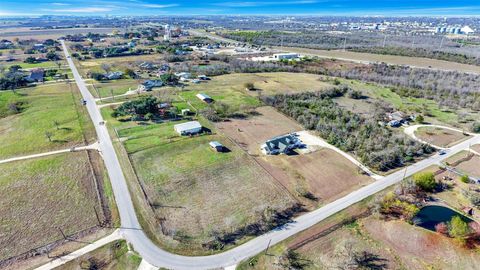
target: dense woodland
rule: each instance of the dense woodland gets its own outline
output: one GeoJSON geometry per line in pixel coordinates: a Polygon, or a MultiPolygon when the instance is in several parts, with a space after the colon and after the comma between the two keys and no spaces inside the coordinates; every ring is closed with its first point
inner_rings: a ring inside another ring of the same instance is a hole
{"type": "Polygon", "coordinates": [[[384,118],[385,112],[380,103],[376,112],[372,117],[366,118],[337,106],[333,99],[344,95],[348,90],[336,88],[328,91],[269,96],[261,98],[267,104],[273,106],[296,120],[308,129],[315,130],[330,143],[345,151],[352,152],[357,155],[364,164],[376,170],[387,171],[404,165],[414,159],[433,152],[431,147],[417,142],[378,123],[384,118]]]}

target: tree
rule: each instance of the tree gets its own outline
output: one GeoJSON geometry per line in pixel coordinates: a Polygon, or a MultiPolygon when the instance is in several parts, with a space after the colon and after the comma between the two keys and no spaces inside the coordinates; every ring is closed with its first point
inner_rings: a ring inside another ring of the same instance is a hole
{"type": "Polygon", "coordinates": [[[422,190],[428,192],[433,191],[436,186],[436,183],[434,175],[432,172],[424,172],[422,173],[418,173],[413,176],[415,184],[422,190]]]}
{"type": "Polygon", "coordinates": [[[466,237],[470,232],[470,230],[468,224],[459,216],[453,216],[451,220],[448,225],[449,231],[449,235],[453,237],[458,239],[462,239],[466,237]]]}
{"type": "Polygon", "coordinates": [[[244,85],[244,86],[247,90],[251,91],[255,90],[255,88],[254,83],[250,82],[246,82],[244,85]]]}
{"type": "Polygon", "coordinates": [[[423,123],[424,121],[424,119],[423,114],[422,116],[421,114],[417,116],[415,120],[419,123],[423,123]]]}
{"type": "Polygon", "coordinates": [[[448,234],[448,227],[446,223],[442,222],[435,225],[435,230],[436,232],[441,234],[446,235],[448,234]]]}
{"type": "Polygon", "coordinates": [[[32,56],[27,57],[24,61],[26,63],[32,64],[37,62],[36,58],[32,56]]]}
{"type": "Polygon", "coordinates": [[[165,73],[160,76],[160,80],[161,79],[163,83],[167,84],[174,85],[178,83],[178,78],[173,74],[169,73],[165,73]]]}
{"type": "Polygon", "coordinates": [[[472,124],[471,131],[475,133],[480,133],[480,122],[476,122],[472,124]]]}
{"type": "Polygon", "coordinates": [[[49,142],[53,141],[51,139],[53,135],[51,132],[47,131],[45,132],[45,136],[49,141],[49,142]]]}
{"type": "Polygon", "coordinates": [[[46,55],[46,58],[51,61],[54,61],[59,59],[58,55],[53,51],[49,51],[46,55]]]}
{"type": "Polygon", "coordinates": [[[59,122],[56,120],[54,120],[53,123],[57,130],[59,130],[59,122]]]}
{"type": "Polygon", "coordinates": [[[470,183],[470,179],[468,175],[465,174],[461,176],[460,180],[465,183],[470,183]]]}

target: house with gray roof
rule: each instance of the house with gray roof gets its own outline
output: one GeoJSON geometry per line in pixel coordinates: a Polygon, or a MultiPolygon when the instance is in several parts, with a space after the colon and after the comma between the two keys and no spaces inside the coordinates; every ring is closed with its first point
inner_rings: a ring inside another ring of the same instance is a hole
{"type": "Polygon", "coordinates": [[[294,135],[292,134],[288,134],[286,135],[278,136],[266,141],[261,147],[262,152],[268,155],[286,154],[290,153],[293,149],[299,148],[302,146],[302,142],[294,135]]]}

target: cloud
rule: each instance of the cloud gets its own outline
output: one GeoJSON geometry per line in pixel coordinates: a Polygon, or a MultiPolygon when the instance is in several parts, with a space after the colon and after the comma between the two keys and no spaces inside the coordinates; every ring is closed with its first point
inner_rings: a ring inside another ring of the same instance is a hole
{"type": "Polygon", "coordinates": [[[294,1],[296,0],[292,1],[253,1],[231,2],[223,2],[215,4],[215,5],[227,7],[256,7],[261,6],[280,5],[285,5],[312,4],[317,3],[320,1],[312,0],[300,0],[294,1]]]}
{"type": "Polygon", "coordinates": [[[52,3],[51,4],[51,5],[56,6],[67,6],[72,5],[68,3],[54,2],[52,3]]]}
{"type": "Polygon", "coordinates": [[[160,4],[144,4],[140,5],[140,6],[148,8],[166,8],[180,6],[177,4],[162,4],[164,5],[160,4]]]}
{"type": "Polygon", "coordinates": [[[58,13],[85,13],[104,12],[108,12],[113,10],[113,8],[101,7],[82,7],[80,8],[76,8],[56,9],[42,9],[42,11],[48,11],[58,13]]]}

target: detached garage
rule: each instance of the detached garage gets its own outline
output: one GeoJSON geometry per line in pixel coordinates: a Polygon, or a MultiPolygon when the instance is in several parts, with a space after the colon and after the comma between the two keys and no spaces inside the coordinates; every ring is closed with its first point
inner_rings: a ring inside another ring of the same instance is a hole
{"type": "Polygon", "coordinates": [[[196,134],[201,132],[202,128],[201,124],[197,121],[192,121],[188,122],[175,125],[174,126],[174,130],[181,135],[187,135],[196,134]]]}

